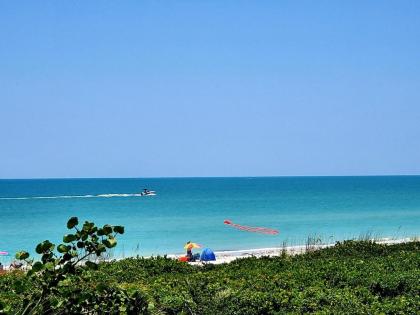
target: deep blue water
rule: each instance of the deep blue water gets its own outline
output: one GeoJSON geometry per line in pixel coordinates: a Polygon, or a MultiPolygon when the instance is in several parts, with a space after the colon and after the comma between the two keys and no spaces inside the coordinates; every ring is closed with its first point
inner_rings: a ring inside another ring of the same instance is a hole
{"type": "Polygon", "coordinates": [[[57,243],[66,232],[65,225],[69,217],[74,216],[100,224],[125,225],[126,233],[120,237],[114,256],[139,254],[144,255],[182,252],[184,243],[189,240],[200,243],[215,250],[239,249],[280,246],[284,240],[290,245],[303,244],[308,236],[319,236],[326,242],[358,237],[367,234],[377,237],[403,237],[420,235],[420,176],[382,176],[378,177],[270,177],[248,178],[167,178],[145,179],[62,179],[40,180],[0,180],[0,250],[12,253],[22,249],[31,251],[40,240],[48,239],[57,243]],[[244,225],[269,227],[281,230],[278,236],[265,235],[235,230],[223,224],[225,218],[244,225]],[[139,192],[144,187],[158,191],[154,197],[90,197],[104,194],[131,194],[139,192]]]}

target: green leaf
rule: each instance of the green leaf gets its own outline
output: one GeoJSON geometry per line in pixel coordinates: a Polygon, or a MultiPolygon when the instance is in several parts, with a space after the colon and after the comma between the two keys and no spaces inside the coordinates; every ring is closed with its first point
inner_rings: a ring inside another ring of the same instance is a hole
{"type": "Polygon", "coordinates": [[[48,270],[53,271],[55,267],[53,262],[49,262],[45,264],[44,267],[44,268],[48,270]]]}
{"type": "Polygon", "coordinates": [[[45,252],[49,251],[53,251],[55,247],[55,245],[48,240],[45,240],[42,244],[42,251],[45,252]]]}
{"type": "Polygon", "coordinates": [[[44,266],[41,262],[37,261],[39,262],[35,262],[32,267],[33,272],[37,272],[42,270],[44,267],[44,266]]]}
{"type": "Polygon", "coordinates": [[[114,226],[114,232],[121,234],[124,234],[124,226],[114,226]]]}
{"type": "Polygon", "coordinates": [[[25,251],[20,251],[15,254],[15,258],[19,260],[24,260],[28,258],[29,258],[29,253],[25,251]]]}
{"type": "Polygon", "coordinates": [[[57,247],[57,251],[60,253],[65,253],[69,251],[70,250],[70,246],[64,245],[65,244],[61,244],[57,247]]]}
{"type": "Polygon", "coordinates": [[[70,253],[65,253],[62,258],[63,261],[68,261],[72,259],[72,255],[68,254],[70,253]]]}
{"type": "Polygon", "coordinates": [[[53,254],[51,253],[46,253],[44,254],[43,254],[41,258],[42,262],[46,263],[47,262],[53,259],[53,254]]]}
{"type": "Polygon", "coordinates": [[[102,242],[107,248],[111,248],[116,246],[117,242],[115,238],[111,237],[111,238],[104,240],[102,242]]]}
{"type": "Polygon", "coordinates": [[[106,235],[111,234],[113,230],[111,225],[105,224],[107,225],[104,225],[102,229],[105,236],[106,235]]]}
{"type": "Polygon", "coordinates": [[[83,226],[83,231],[90,232],[94,226],[94,223],[93,223],[86,221],[85,222],[83,226]]]}
{"type": "Polygon", "coordinates": [[[78,218],[76,217],[72,217],[68,220],[67,224],[67,228],[70,229],[74,228],[77,224],[78,226],[79,221],[78,223],[78,218]]]}
{"type": "Polygon", "coordinates": [[[115,238],[111,238],[109,239],[111,246],[111,248],[116,246],[117,244],[117,242],[115,238]]]}
{"type": "Polygon", "coordinates": [[[69,243],[74,241],[78,238],[73,234],[66,234],[65,236],[64,234],[63,241],[65,243],[69,243]]]}
{"type": "Polygon", "coordinates": [[[37,254],[42,254],[43,252],[43,243],[39,243],[36,247],[35,250],[37,254]]]}

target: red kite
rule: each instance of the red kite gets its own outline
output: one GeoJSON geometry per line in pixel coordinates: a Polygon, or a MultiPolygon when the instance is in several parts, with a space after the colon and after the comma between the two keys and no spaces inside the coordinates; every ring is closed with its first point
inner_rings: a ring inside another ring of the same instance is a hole
{"type": "Polygon", "coordinates": [[[262,227],[254,227],[244,226],[237,224],[234,223],[229,220],[224,220],[224,224],[229,225],[237,229],[244,231],[259,233],[273,235],[279,234],[279,232],[278,230],[262,227]]]}

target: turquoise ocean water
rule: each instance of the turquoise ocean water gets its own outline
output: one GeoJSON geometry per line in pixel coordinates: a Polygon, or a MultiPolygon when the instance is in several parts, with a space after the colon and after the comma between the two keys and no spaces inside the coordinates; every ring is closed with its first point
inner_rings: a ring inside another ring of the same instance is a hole
{"type": "Polygon", "coordinates": [[[281,246],[284,241],[289,245],[304,244],[308,236],[321,237],[324,242],[353,238],[368,234],[375,237],[387,237],[396,238],[420,235],[420,176],[380,176],[376,177],[268,177],[246,178],[171,178],[127,179],[62,179],[40,180],[0,180],[0,250],[12,253],[22,249],[31,251],[39,241],[47,239],[57,243],[66,232],[65,225],[69,217],[74,216],[100,224],[125,225],[126,233],[120,237],[114,256],[144,255],[182,252],[184,243],[190,240],[216,250],[244,249],[264,247],[281,246]],[[235,230],[223,224],[225,218],[239,224],[279,229],[280,234],[273,236],[235,230]],[[146,187],[156,191],[158,195],[146,197],[129,196],[146,187]]]}

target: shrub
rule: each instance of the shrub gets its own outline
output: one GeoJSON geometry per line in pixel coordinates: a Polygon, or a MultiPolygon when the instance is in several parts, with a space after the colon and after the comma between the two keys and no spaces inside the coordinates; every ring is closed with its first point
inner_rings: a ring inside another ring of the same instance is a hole
{"type": "MultiPolygon", "coordinates": [[[[67,228],[74,232],[63,236],[63,243],[57,246],[46,239],[37,245],[35,251],[42,256],[40,262],[31,260],[28,252],[23,251],[16,253],[16,258],[25,262],[31,269],[23,276],[23,281],[33,283],[31,290],[22,290],[23,296],[20,301],[20,305],[14,305],[20,314],[52,314],[65,312],[70,314],[95,313],[114,313],[123,311],[129,314],[136,314],[147,311],[147,304],[143,296],[138,291],[131,294],[117,287],[110,286],[91,272],[98,269],[97,261],[107,250],[117,246],[116,235],[124,233],[124,226],[112,226],[107,224],[102,227],[97,227],[94,223],[86,221],[81,228],[77,218],[72,216],[67,223],[67,228]]],[[[19,282],[15,282],[9,287],[19,290],[19,282]]],[[[3,310],[9,310],[5,306],[3,310]]]]}

